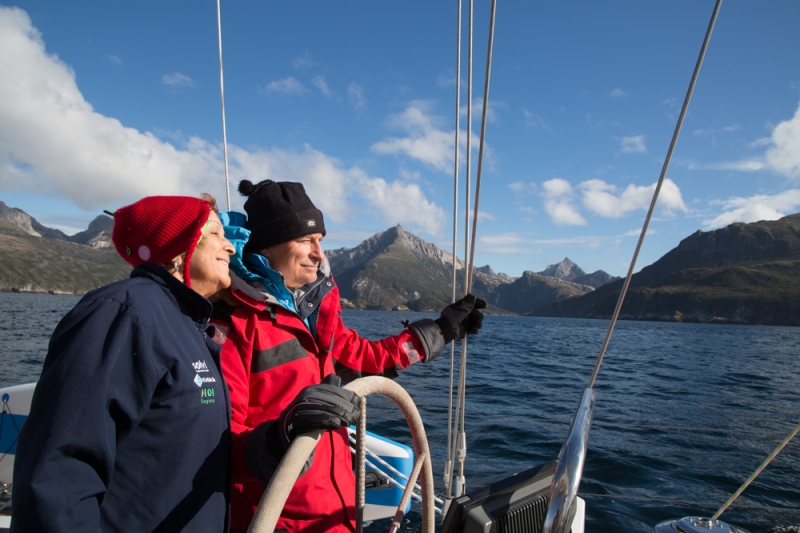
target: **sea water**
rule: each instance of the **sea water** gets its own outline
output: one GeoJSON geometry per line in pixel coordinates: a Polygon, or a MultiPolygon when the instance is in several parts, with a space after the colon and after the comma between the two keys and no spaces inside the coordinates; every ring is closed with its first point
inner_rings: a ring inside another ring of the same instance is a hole
{"type": "MultiPolygon", "coordinates": [[[[615,329],[595,386],[597,399],[584,474],[579,493],[587,505],[586,531],[590,532],[651,531],[659,521],[693,515],[712,516],[800,421],[800,328],[620,321],[615,329]]],[[[587,386],[609,322],[596,320],[487,316],[481,334],[470,338],[467,351],[466,398],[467,459],[465,468],[467,491],[556,458],[583,390],[587,386]]],[[[60,318],[78,301],[77,297],[0,293],[0,386],[35,381],[45,357],[48,338],[60,318]]],[[[720,518],[754,533],[796,531],[800,525],[800,437],[789,444],[720,518]]],[[[413,365],[397,379],[414,399],[423,418],[431,449],[437,494],[442,494],[442,471],[446,456],[450,350],[431,363],[413,365]]],[[[344,311],[345,324],[373,340],[399,332],[402,322],[436,315],[377,311],[344,311]]],[[[372,397],[368,401],[368,428],[372,431],[411,445],[408,429],[390,400],[372,397]]],[[[402,530],[419,531],[419,506],[413,506],[402,530]]],[[[384,523],[372,523],[368,531],[384,531],[384,523]]]]}

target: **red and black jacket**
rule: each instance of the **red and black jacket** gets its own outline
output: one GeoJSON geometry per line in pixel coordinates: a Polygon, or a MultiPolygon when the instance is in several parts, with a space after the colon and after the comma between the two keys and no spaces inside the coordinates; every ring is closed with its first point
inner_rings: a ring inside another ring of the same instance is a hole
{"type": "MultiPolygon", "coordinates": [[[[325,262],[316,282],[303,288],[297,302],[299,313],[286,309],[272,296],[234,276],[231,289],[236,305],[219,303],[211,320],[220,331],[216,339],[222,345],[221,358],[222,371],[230,390],[232,413],[232,460],[231,529],[247,529],[265,488],[277,465],[281,449],[272,426],[281,413],[304,387],[320,383],[328,374],[337,373],[348,381],[363,375],[396,376],[398,371],[420,360],[431,360],[445,347],[438,327],[430,320],[422,321],[397,335],[374,342],[360,337],[357,332],[346,327],[342,321],[339,292],[325,262]]],[[[292,532],[353,531],[355,515],[355,489],[347,431],[343,428],[323,435],[315,450],[311,466],[297,481],[286,503],[276,527],[292,532]]]]}

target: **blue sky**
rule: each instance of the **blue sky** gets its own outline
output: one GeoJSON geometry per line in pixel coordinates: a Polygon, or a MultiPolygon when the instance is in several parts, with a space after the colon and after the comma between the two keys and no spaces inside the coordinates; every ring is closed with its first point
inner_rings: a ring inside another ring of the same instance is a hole
{"type": "MultiPolygon", "coordinates": [[[[714,4],[713,0],[541,2],[499,0],[475,262],[515,276],[570,258],[588,272],[600,269],[619,276],[626,272],[714,4]]],[[[240,179],[302,181],[327,220],[327,248],[350,247],[396,223],[449,252],[452,238],[455,110],[456,2],[224,2],[221,7],[232,208],[242,208],[235,186],[240,179]]],[[[82,230],[108,203],[116,208],[147,195],[212,193],[225,203],[215,1],[120,2],[35,0],[0,5],[0,200],[70,234],[82,230]]],[[[659,258],[692,232],[710,230],[733,222],[772,219],[800,211],[800,31],[800,2],[725,0],[637,270],[659,258]]],[[[473,140],[479,135],[490,2],[475,2],[473,140]]],[[[464,256],[464,146],[460,168],[458,255],[464,256]]],[[[466,139],[466,10],[462,53],[461,143],[466,139]]],[[[473,187],[478,143],[473,142],[473,187]]]]}

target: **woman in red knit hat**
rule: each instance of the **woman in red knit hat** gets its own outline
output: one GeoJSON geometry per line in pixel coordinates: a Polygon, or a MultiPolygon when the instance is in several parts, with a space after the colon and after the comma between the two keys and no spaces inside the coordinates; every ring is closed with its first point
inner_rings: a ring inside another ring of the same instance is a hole
{"type": "Polygon", "coordinates": [[[130,278],[88,293],[60,322],[52,337],[28,419],[20,433],[15,467],[12,530],[16,532],[96,531],[227,532],[230,402],[219,368],[219,346],[212,340],[216,332],[207,324],[213,307],[207,298],[230,285],[228,262],[235,249],[225,238],[212,198],[148,197],[114,212],[113,242],[120,255],[134,267],[130,278]]]}

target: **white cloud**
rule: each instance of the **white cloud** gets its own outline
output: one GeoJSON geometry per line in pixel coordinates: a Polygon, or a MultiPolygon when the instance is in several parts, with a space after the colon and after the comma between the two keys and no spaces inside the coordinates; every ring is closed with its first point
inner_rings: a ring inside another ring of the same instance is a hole
{"type": "Polygon", "coordinates": [[[621,137],[621,153],[646,153],[647,151],[644,143],[645,139],[645,135],[640,135],[636,136],[621,137]]]}
{"type": "Polygon", "coordinates": [[[347,186],[350,180],[348,170],[343,168],[337,159],[326,155],[306,145],[301,153],[277,149],[249,151],[235,147],[229,147],[229,159],[235,167],[235,174],[245,177],[254,183],[267,179],[302,182],[316,206],[335,222],[343,222],[350,219],[353,207],[347,200],[347,186]]]}
{"type": "Polygon", "coordinates": [[[695,130],[691,133],[696,136],[710,136],[715,135],[721,133],[728,133],[740,130],[741,128],[737,125],[733,125],[720,128],[698,129],[695,130]]]}
{"type": "MultiPolygon", "coordinates": [[[[656,184],[648,186],[638,186],[631,184],[621,193],[617,193],[617,187],[601,180],[594,179],[585,181],[579,184],[583,197],[582,201],[585,207],[604,218],[620,218],[635,210],[648,210],[656,184]]],[[[657,205],[665,214],[671,214],[677,210],[688,212],[688,208],[684,204],[680,190],[674,182],[668,178],[663,181],[657,205]]]]}
{"type": "Polygon", "coordinates": [[[333,92],[329,87],[324,76],[322,75],[318,75],[312,79],[313,85],[318,88],[323,95],[324,96],[329,99],[335,98],[335,94],[333,92]]]}
{"type": "Polygon", "coordinates": [[[292,64],[295,69],[306,68],[313,67],[319,65],[312,58],[310,52],[306,51],[303,55],[296,58],[292,60],[292,64]]]}
{"type": "Polygon", "coordinates": [[[498,234],[479,237],[479,249],[483,252],[510,255],[530,253],[530,246],[544,246],[548,247],[565,246],[588,249],[596,249],[615,245],[622,241],[622,239],[631,236],[638,236],[638,232],[632,235],[627,234],[614,236],[606,235],[587,235],[575,237],[547,239],[537,239],[515,233],[498,234]]]}
{"type": "Polygon", "coordinates": [[[619,88],[614,88],[616,89],[612,90],[609,96],[613,98],[625,98],[629,95],[628,94],[627,92],[619,88]]]}
{"type": "MultiPolygon", "coordinates": [[[[637,228],[639,229],[630,230],[619,236],[621,237],[636,237],[638,238],[641,234],[641,228],[637,228]]],[[[656,234],[656,230],[655,230],[650,227],[648,227],[647,235],[652,235],[656,234]]]]}
{"type": "Polygon", "coordinates": [[[574,193],[572,187],[568,181],[560,178],[554,178],[543,183],[542,185],[545,209],[553,223],[560,225],[587,225],[586,221],[580,214],[573,204],[574,193]]]}
{"type": "MultiPolygon", "coordinates": [[[[483,96],[478,97],[473,97],[472,114],[473,128],[479,128],[482,120],[483,106],[483,96]]],[[[486,119],[488,123],[493,123],[497,121],[497,109],[506,106],[503,104],[490,99],[487,103],[486,119]]],[[[468,112],[468,108],[466,104],[463,104],[460,111],[462,117],[466,119],[468,112]]]]}
{"type": "Polygon", "coordinates": [[[505,246],[521,244],[525,241],[520,235],[513,233],[506,234],[499,234],[483,236],[479,238],[480,242],[493,245],[500,245],[505,246]]]}
{"type": "Polygon", "coordinates": [[[587,221],[583,218],[573,205],[567,202],[563,201],[547,200],[545,203],[545,208],[552,221],[557,225],[586,225],[587,221]]]}
{"type": "Polygon", "coordinates": [[[675,120],[678,116],[681,105],[681,103],[676,97],[670,97],[672,98],[662,99],[660,102],[664,111],[666,117],[671,121],[675,120]]]}
{"type": "Polygon", "coordinates": [[[362,86],[353,80],[348,87],[348,99],[354,110],[358,113],[365,112],[367,105],[367,100],[364,95],[362,86]]]}
{"type": "Polygon", "coordinates": [[[475,247],[483,253],[489,253],[511,255],[529,253],[529,250],[524,247],[527,240],[518,234],[512,233],[500,234],[481,236],[478,238],[479,246],[475,247]]]}
{"type": "MultiPolygon", "coordinates": [[[[640,230],[632,230],[622,234],[614,235],[584,235],[572,237],[556,238],[536,238],[531,235],[516,233],[509,233],[480,236],[478,248],[482,253],[490,253],[508,255],[529,254],[532,248],[538,248],[540,253],[543,248],[568,247],[576,249],[583,249],[594,250],[602,248],[612,248],[617,246],[624,240],[639,236],[640,230]]],[[[623,263],[621,268],[628,268],[628,263],[623,263]]],[[[654,233],[653,229],[649,229],[648,234],[654,233]]]]}
{"type": "Polygon", "coordinates": [[[264,89],[259,88],[259,93],[264,94],[268,94],[275,93],[289,95],[297,95],[301,96],[307,93],[308,89],[298,80],[291,76],[286,78],[270,82],[264,89]]]}
{"type": "Polygon", "coordinates": [[[800,178],[800,106],[791,119],[780,122],[773,130],[770,137],[762,138],[753,141],[750,146],[755,149],[764,146],[770,146],[764,155],[743,160],[705,165],[693,165],[689,168],[702,168],[716,170],[729,170],[747,172],[754,172],[764,170],[769,170],[791,179],[800,178]]]}
{"type": "Polygon", "coordinates": [[[747,198],[736,197],[723,201],[713,202],[722,205],[723,212],[715,217],[703,221],[707,230],[725,226],[735,222],[741,222],[748,223],[763,220],[776,220],[788,214],[796,212],[800,206],[800,189],[791,189],[774,195],[755,195],[747,198]]]}
{"type": "Polygon", "coordinates": [[[592,113],[588,113],[584,118],[584,121],[589,129],[596,129],[604,127],[606,125],[602,121],[595,119],[592,113]]]}
{"type": "Polygon", "coordinates": [[[687,168],[694,169],[727,170],[750,172],[761,170],[766,168],[766,164],[763,160],[755,159],[732,162],[703,165],[690,164],[687,168]]]}
{"type": "Polygon", "coordinates": [[[614,237],[604,236],[580,236],[580,237],[549,239],[540,239],[529,241],[535,245],[558,246],[574,246],[595,249],[613,242],[618,241],[618,239],[614,237]]]}
{"type": "Polygon", "coordinates": [[[146,194],[174,194],[205,189],[209,180],[218,180],[219,172],[218,162],[199,153],[195,143],[182,152],[151,134],[124,127],[118,120],[97,114],[78,90],[73,70],[54,55],[47,54],[39,32],[33,27],[27,13],[17,8],[0,7],[0,98],[0,188],[54,193],[71,199],[83,209],[95,208],[106,200],[110,202],[130,201],[146,194]]]}
{"type": "Polygon", "coordinates": [[[790,178],[800,178],[800,106],[792,119],[782,122],[776,126],[772,133],[772,140],[773,146],[767,150],[766,157],[766,162],[769,167],[780,174],[790,178]]]}
{"type": "Polygon", "coordinates": [[[527,182],[517,181],[508,184],[507,187],[513,191],[519,193],[532,192],[537,189],[537,184],[533,182],[527,182]]]}
{"type": "MultiPolygon", "coordinates": [[[[47,54],[39,32],[33,27],[27,14],[19,8],[0,7],[0,112],[0,190],[23,190],[56,194],[87,210],[100,210],[107,200],[114,208],[148,195],[197,194],[206,190],[223,202],[225,197],[221,148],[194,136],[177,148],[152,134],[124,126],[118,120],[98,114],[83,97],[76,84],[74,71],[54,55],[47,54]]],[[[428,199],[418,184],[399,180],[389,183],[356,167],[345,168],[338,160],[308,146],[298,152],[275,149],[244,149],[229,144],[230,177],[234,184],[245,178],[257,182],[267,178],[303,182],[316,205],[334,222],[349,220],[357,203],[370,202],[366,207],[383,220],[438,235],[444,219],[444,211],[428,199]]]]}
{"type": "Polygon", "coordinates": [[[769,146],[772,142],[772,141],[771,137],[762,137],[751,142],[750,145],[751,148],[755,148],[765,146],[769,146]]]}
{"type": "Polygon", "coordinates": [[[163,75],[161,79],[162,83],[174,89],[179,89],[185,87],[189,87],[194,88],[195,84],[193,80],[189,77],[179,72],[174,72],[172,73],[163,75]]]}
{"type": "Polygon", "coordinates": [[[572,195],[572,185],[567,181],[560,178],[554,178],[554,179],[544,182],[542,186],[544,193],[547,197],[558,197],[572,195]]]}
{"type": "Polygon", "coordinates": [[[107,57],[109,61],[117,65],[121,65],[124,61],[119,57],[117,56],[112,54],[108,54],[107,57]]]}
{"type": "MultiPolygon", "coordinates": [[[[451,173],[453,169],[454,145],[454,131],[438,128],[446,120],[428,113],[430,103],[423,101],[412,101],[404,112],[390,116],[388,126],[394,129],[403,130],[407,133],[406,137],[391,137],[375,143],[370,148],[376,153],[386,155],[404,155],[445,172],[451,173]]],[[[484,146],[483,168],[493,168],[494,153],[488,142],[484,146]]],[[[464,163],[466,151],[466,131],[462,130],[459,139],[459,164],[464,163]]],[[[479,135],[473,131],[471,143],[473,154],[473,165],[478,163],[474,155],[479,149],[479,135]]]]}
{"type": "Polygon", "coordinates": [[[403,179],[407,181],[420,181],[422,175],[417,171],[413,171],[402,168],[398,169],[398,175],[403,179]]]}
{"type": "Polygon", "coordinates": [[[418,184],[395,181],[388,183],[381,178],[369,178],[362,172],[354,172],[353,178],[359,194],[368,199],[370,204],[380,211],[384,224],[393,225],[400,223],[409,229],[418,228],[432,235],[439,236],[443,234],[444,223],[446,216],[445,211],[432,202],[428,201],[418,184]]]}
{"type": "Polygon", "coordinates": [[[354,202],[360,198],[367,201],[371,210],[385,223],[392,226],[400,223],[406,228],[420,230],[434,236],[441,235],[445,212],[433,202],[428,200],[418,184],[403,180],[398,180],[388,183],[382,178],[370,176],[358,167],[344,168],[339,160],[314,149],[307,144],[301,152],[288,151],[276,148],[268,150],[248,151],[234,146],[229,152],[229,157],[235,168],[235,175],[245,177],[254,183],[267,179],[302,182],[314,203],[323,212],[325,217],[335,222],[345,222],[352,219],[356,210],[354,202]]]}
{"type": "Polygon", "coordinates": [[[455,68],[451,67],[438,75],[436,84],[438,87],[442,87],[455,86],[456,84],[455,68]]]}
{"type": "Polygon", "coordinates": [[[373,144],[371,150],[379,154],[388,155],[404,154],[431,166],[443,172],[451,172],[453,168],[454,142],[454,133],[437,129],[438,118],[432,117],[425,112],[426,104],[422,102],[413,102],[404,112],[390,117],[389,125],[394,128],[407,131],[408,136],[403,138],[391,137],[373,144]]]}
{"type": "Polygon", "coordinates": [[[523,114],[526,126],[541,129],[545,131],[552,132],[552,128],[537,114],[529,111],[523,108],[523,114]]]}

